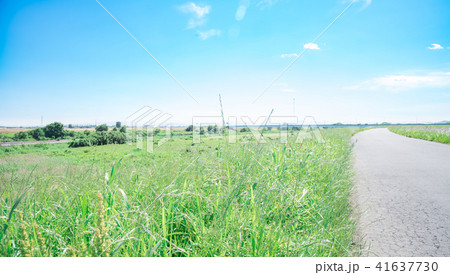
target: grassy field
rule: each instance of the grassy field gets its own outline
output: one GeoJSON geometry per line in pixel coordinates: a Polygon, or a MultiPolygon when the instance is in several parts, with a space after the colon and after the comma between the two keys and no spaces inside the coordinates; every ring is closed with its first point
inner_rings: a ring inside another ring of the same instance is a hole
{"type": "Polygon", "coordinates": [[[237,144],[218,138],[203,138],[200,144],[193,143],[190,136],[176,137],[150,153],[130,145],[112,145],[72,148],[65,144],[18,146],[0,149],[0,256],[348,256],[355,255],[353,236],[355,228],[349,201],[351,179],[349,154],[351,150],[350,138],[357,128],[322,130],[325,143],[306,139],[300,146],[291,133],[288,144],[280,143],[277,135],[268,135],[266,144],[257,143],[253,137],[239,135],[237,144]]]}
{"type": "Polygon", "coordinates": [[[387,128],[391,131],[395,133],[409,137],[414,138],[422,139],[432,141],[448,144],[450,144],[450,125],[448,126],[394,126],[387,128]]]}

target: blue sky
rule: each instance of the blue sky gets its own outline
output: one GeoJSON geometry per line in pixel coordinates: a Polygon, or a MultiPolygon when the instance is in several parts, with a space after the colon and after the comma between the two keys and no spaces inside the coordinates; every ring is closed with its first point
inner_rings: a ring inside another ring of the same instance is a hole
{"type": "Polygon", "coordinates": [[[337,122],[430,122],[450,119],[450,0],[362,0],[354,2],[319,39],[311,43],[351,2],[343,0],[299,0],[167,1],[142,0],[130,1],[98,0],[160,63],[177,81],[172,78],[95,0],[37,1],[8,0],[0,2],[0,126],[40,125],[41,114],[46,124],[57,120],[65,123],[82,124],[121,121],[146,104],[172,115],[171,124],[190,124],[192,116],[220,116],[218,94],[222,93],[225,115],[258,117],[269,113],[273,107],[275,116],[292,115],[295,97],[295,114],[301,118],[308,115],[314,116],[318,122],[332,123],[337,122]],[[263,93],[271,83],[306,47],[304,54],[263,93]]]}

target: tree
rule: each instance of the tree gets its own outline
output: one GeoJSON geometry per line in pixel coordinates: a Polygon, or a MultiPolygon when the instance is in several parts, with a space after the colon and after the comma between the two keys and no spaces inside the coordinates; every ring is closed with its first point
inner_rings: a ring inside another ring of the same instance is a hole
{"type": "Polygon", "coordinates": [[[211,125],[210,124],[207,128],[208,133],[209,132],[212,132],[214,127],[211,125]]]}
{"type": "Polygon", "coordinates": [[[13,139],[16,140],[23,140],[27,138],[28,137],[28,133],[23,131],[19,132],[15,134],[13,139]]]}
{"type": "Polygon", "coordinates": [[[30,135],[36,140],[40,140],[44,138],[45,136],[44,131],[40,128],[38,128],[30,131],[30,135]]]}
{"type": "Polygon", "coordinates": [[[70,124],[69,123],[68,128],[73,128],[73,126],[74,125],[70,124]]]}
{"type": "Polygon", "coordinates": [[[104,132],[108,131],[108,126],[105,124],[101,124],[103,125],[100,125],[95,128],[96,132],[104,132]]]}
{"type": "Polygon", "coordinates": [[[160,133],[160,129],[159,128],[155,128],[157,129],[154,129],[154,135],[158,135],[160,133]]]}
{"type": "Polygon", "coordinates": [[[193,130],[193,125],[189,125],[185,130],[185,131],[190,132],[194,131],[193,130]]]}
{"type": "Polygon", "coordinates": [[[121,128],[121,122],[119,121],[117,122],[116,123],[116,128],[121,128]]]}
{"type": "Polygon", "coordinates": [[[247,127],[244,127],[240,129],[240,132],[248,132],[251,130],[247,127]]]}
{"type": "Polygon", "coordinates": [[[203,127],[200,127],[200,135],[204,135],[205,133],[205,131],[203,127]]]}
{"type": "Polygon", "coordinates": [[[122,133],[126,133],[126,126],[122,126],[121,128],[120,126],[120,132],[122,133]]]}
{"type": "Polygon", "coordinates": [[[52,123],[43,127],[43,129],[45,137],[55,139],[64,137],[64,127],[62,123],[58,122],[53,122],[55,123],[52,123]]]}

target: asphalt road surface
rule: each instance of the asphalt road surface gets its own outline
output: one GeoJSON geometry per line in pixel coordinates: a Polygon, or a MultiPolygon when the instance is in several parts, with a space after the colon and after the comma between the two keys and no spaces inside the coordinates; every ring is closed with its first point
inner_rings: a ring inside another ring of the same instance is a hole
{"type": "Polygon", "coordinates": [[[353,199],[356,204],[359,217],[358,230],[358,242],[366,248],[362,256],[400,256],[404,257],[419,256],[450,256],[450,145],[409,138],[395,134],[383,128],[369,130],[359,133],[353,137],[354,147],[353,157],[356,181],[353,199]]]}

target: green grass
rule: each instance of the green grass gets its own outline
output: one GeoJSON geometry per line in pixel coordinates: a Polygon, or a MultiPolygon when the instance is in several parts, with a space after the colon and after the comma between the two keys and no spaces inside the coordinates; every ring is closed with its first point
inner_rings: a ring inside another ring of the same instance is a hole
{"type": "Polygon", "coordinates": [[[394,126],[387,128],[391,131],[398,134],[413,138],[423,139],[425,140],[438,142],[448,144],[450,144],[450,126],[394,126]]]}
{"type": "Polygon", "coordinates": [[[252,137],[238,135],[239,143],[231,144],[219,138],[207,138],[197,145],[188,137],[180,136],[164,144],[152,154],[129,145],[112,145],[76,148],[68,148],[67,144],[20,146],[0,149],[0,233],[0,256],[7,256],[192,256],[354,256],[353,235],[355,228],[349,201],[351,179],[349,154],[351,150],[350,138],[357,128],[322,130],[325,143],[307,140],[300,146],[291,135],[288,144],[281,144],[276,136],[269,136],[266,144],[257,143],[252,137]],[[23,220],[19,217],[18,213],[23,213],[23,220]]]}

